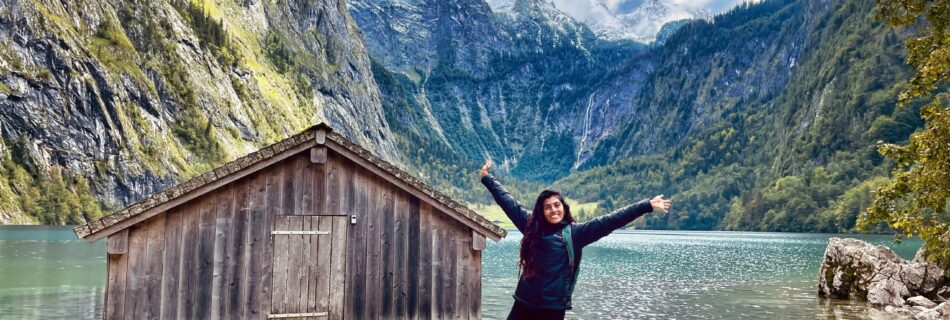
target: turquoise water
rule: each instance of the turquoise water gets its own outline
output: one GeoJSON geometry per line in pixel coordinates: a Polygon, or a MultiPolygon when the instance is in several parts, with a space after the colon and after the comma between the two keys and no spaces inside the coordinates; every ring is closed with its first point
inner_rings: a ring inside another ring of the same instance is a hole
{"type": "Polygon", "coordinates": [[[0,226],[0,319],[101,319],[105,280],[105,241],[90,243],[78,240],[70,227],[58,226],[0,226]]]}
{"type": "MultiPolygon", "coordinates": [[[[777,233],[647,231],[615,233],[584,249],[580,275],[573,298],[574,309],[567,313],[567,318],[590,319],[874,319],[890,317],[875,309],[869,310],[864,302],[820,300],[817,295],[817,279],[822,257],[830,237],[853,237],[889,246],[906,259],[911,259],[920,245],[920,241],[905,241],[898,246],[893,243],[893,236],[777,233]]],[[[511,295],[517,282],[517,259],[521,233],[511,232],[507,238],[497,243],[489,243],[483,259],[483,312],[486,319],[505,319],[513,301],[511,295]]]]}
{"type": "MultiPolygon", "coordinates": [[[[568,318],[591,319],[808,319],[823,318],[846,319],[887,318],[883,313],[865,307],[863,302],[823,301],[817,298],[817,274],[828,237],[855,237],[894,248],[902,257],[911,258],[921,243],[907,240],[902,245],[893,245],[891,236],[774,233],[637,231],[616,233],[585,249],[581,274],[574,297],[574,310],[568,312],[568,318]]],[[[0,319],[101,319],[105,276],[105,241],[90,243],[77,240],[69,227],[31,226],[0,226],[0,319]]],[[[497,243],[489,242],[483,257],[483,314],[486,319],[504,319],[510,307],[517,278],[516,266],[520,234],[512,231],[507,238],[497,243]]]]}

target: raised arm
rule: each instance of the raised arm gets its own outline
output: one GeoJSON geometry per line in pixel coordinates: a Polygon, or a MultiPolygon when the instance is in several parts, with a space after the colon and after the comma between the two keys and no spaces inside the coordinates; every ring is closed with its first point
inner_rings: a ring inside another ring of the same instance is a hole
{"type": "Polygon", "coordinates": [[[653,211],[653,206],[648,198],[638,202],[616,210],[608,214],[583,223],[576,224],[574,228],[574,240],[579,247],[583,247],[592,243],[608,235],[615,230],[633,221],[637,218],[645,214],[653,211]]]}
{"type": "Polygon", "coordinates": [[[481,181],[491,193],[495,201],[503,210],[519,231],[523,232],[527,224],[529,213],[523,207],[504,187],[495,177],[490,174],[486,174],[481,179],[481,181]]]}
{"type": "Polygon", "coordinates": [[[528,213],[523,207],[504,187],[501,183],[490,174],[488,172],[491,166],[491,159],[486,159],[486,162],[480,171],[481,181],[488,189],[496,202],[503,210],[519,231],[524,232],[527,225],[528,217],[528,213]]]}

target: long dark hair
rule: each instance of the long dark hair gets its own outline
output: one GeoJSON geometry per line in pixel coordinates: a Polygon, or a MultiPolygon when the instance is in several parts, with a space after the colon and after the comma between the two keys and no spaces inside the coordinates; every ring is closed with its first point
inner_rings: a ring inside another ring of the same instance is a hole
{"type": "Polygon", "coordinates": [[[524,277],[531,278],[537,274],[536,262],[539,251],[534,248],[539,242],[541,237],[540,232],[542,225],[548,223],[544,217],[544,201],[551,197],[556,197],[562,204],[564,213],[563,220],[569,223],[574,222],[570,209],[563,197],[559,192],[552,190],[544,190],[538,197],[527,223],[524,236],[521,242],[519,266],[524,277]]]}

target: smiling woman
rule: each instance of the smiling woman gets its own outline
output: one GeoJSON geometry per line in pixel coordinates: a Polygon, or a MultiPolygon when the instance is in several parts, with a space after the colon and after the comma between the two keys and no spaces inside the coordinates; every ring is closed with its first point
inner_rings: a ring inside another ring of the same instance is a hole
{"type": "Polygon", "coordinates": [[[671,203],[660,195],[648,200],[643,200],[587,222],[575,223],[569,206],[559,192],[545,189],[538,197],[530,214],[489,172],[491,164],[490,158],[481,171],[481,182],[488,188],[496,202],[524,236],[521,242],[519,265],[521,274],[514,296],[515,302],[507,319],[564,319],[565,311],[572,308],[571,298],[579,268],[583,248],[608,235],[615,230],[652,211],[668,212],[671,203]]]}

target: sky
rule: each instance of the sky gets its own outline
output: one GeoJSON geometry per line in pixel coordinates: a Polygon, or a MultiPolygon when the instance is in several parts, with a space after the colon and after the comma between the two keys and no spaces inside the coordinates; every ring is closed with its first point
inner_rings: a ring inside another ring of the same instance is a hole
{"type": "MultiPolygon", "coordinates": [[[[554,2],[555,6],[560,10],[580,21],[586,22],[598,34],[613,34],[614,37],[631,38],[647,41],[651,40],[665,23],[672,21],[711,15],[725,12],[743,2],[757,2],[761,0],[548,0],[554,2]],[[661,16],[653,16],[636,10],[649,1],[658,1],[665,4],[666,9],[661,16]]],[[[489,0],[490,5],[509,2],[512,0],[489,0]]]]}
{"type": "MultiPolygon", "coordinates": [[[[599,8],[605,8],[619,14],[628,13],[641,5],[645,0],[553,0],[556,6],[563,11],[575,17],[584,17],[590,12],[595,11],[599,8]]],[[[689,8],[698,11],[706,11],[715,14],[724,12],[734,7],[738,4],[747,1],[743,0],[663,0],[662,2],[674,4],[685,8],[689,8]]]]}

